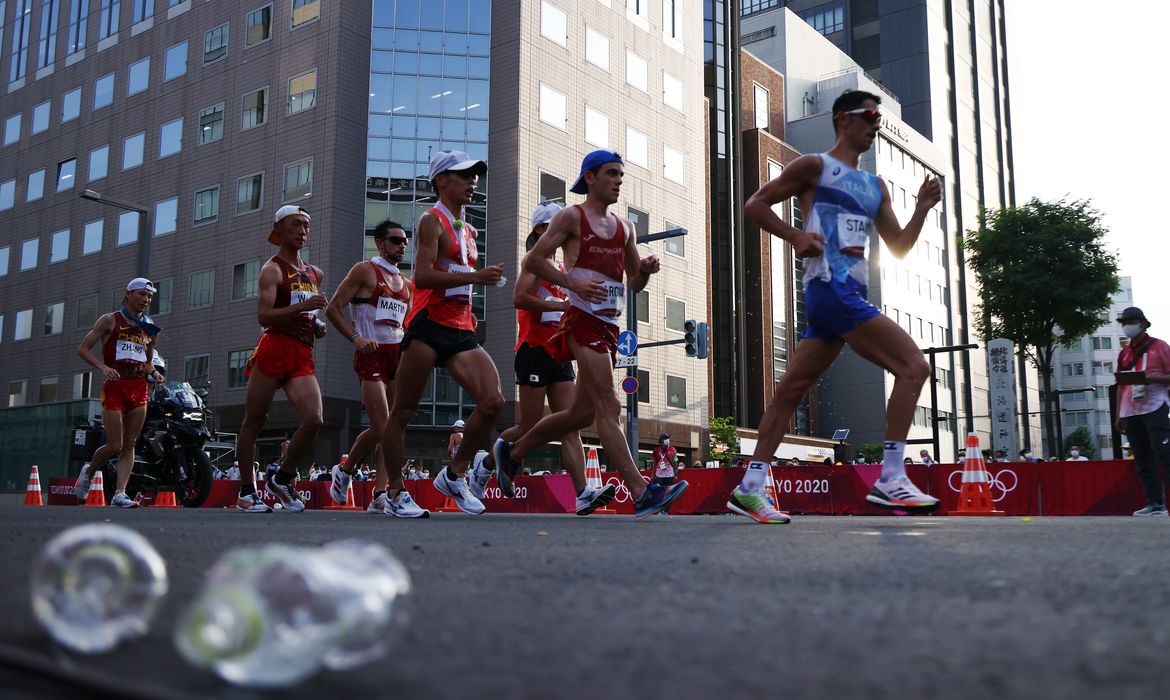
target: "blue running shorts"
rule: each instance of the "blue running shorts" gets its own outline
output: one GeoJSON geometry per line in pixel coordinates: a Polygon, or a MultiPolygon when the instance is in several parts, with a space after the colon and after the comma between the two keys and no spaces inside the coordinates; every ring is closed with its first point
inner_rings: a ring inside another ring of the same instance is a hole
{"type": "Polygon", "coordinates": [[[807,323],[802,338],[817,338],[829,343],[835,342],[864,322],[880,314],[879,309],[867,301],[867,287],[851,280],[844,282],[816,280],[810,280],[805,293],[805,303],[807,323]]]}

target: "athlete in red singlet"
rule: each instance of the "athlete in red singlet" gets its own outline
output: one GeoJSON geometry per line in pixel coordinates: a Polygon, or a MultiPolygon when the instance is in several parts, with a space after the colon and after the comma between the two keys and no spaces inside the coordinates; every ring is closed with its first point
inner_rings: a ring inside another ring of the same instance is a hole
{"type": "Polygon", "coordinates": [[[435,206],[421,216],[415,234],[417,249],[412,282],[414,297],[408,317],[393,408],[382,440],[386,464],[396,468],[403,463],[405,428],[414,415],[434,367],[445,367],[456,382],[473,397],[476,407],[467,420],[465,437],[447,469],[440,469],[433,482],[440,492],[452,498],[460,509],[475,516],[483,512],[485,506],[471,494],[465,474],[478,448],[485,443],[503,403],[498,373],[490,356],[480,347],[475,334],[476,321],[471,306],[472,285],[494,286],[502,277],[502,265],[492,265],[476,271],[478,259],[475,228],[465,221],[464,206],[471,202],[479,176],[486,174],[487,164],[458,151],[442,151],[431,157],[429,178],[439,198],[435,206]]]}
{"type": "Polygon", "coordinates": [[[147,375],[156,381],[162,381],[162,377],[153,366],[154,344],[158,329],[145,314],[157,289],[146,278],[135,278],[128,283],[121,310],[100,316],[77,350],[80,357],[99,371],[105,380],[102,389],[103,423],[108,440],[95,453],[90,463],[84,464],[73,491],[80,501],[87,497],[95,469],[103,468],[110,459],[118,455],[116,491],[109,505],[116,507],[137,507],[137,502],[129,498],[125,492],[133,467],[136,441],[145,419],[148,396],[147,375]],[[92,345],[102,342],[102,360],[97,359],[91,352],[92,345]]]}
{"type": "Polygon", "coordinates": [[[585,203],[563,210],[554,217],[549,228],[523,260],[524,269],[567,290],[570,308],[565,312],[558,331],[546,347],[554,360],[563,361],[571,357],[577,361],[579,376],[571,407],[545,417],[513,444],[503,439],[497,440],[493,452],[502,491],[512,480],[524,456],[540,445],[595,422],[603,448],[622,475],[634,500],[636,518],[645,518],[661,510],[686,490],[687,482],[645,485],[630,453],[620,422],[620,404],[613,387],[613,365],[620,319],[625,307],[626,281],[638,292],[660,268],[657,256],[639,257],[631,223],[607,212],[618,199],[624,174],[621,155],[601,149],[584,157],[580,176],[570,191],[586,195],[585,203]],[[566,271],[560,271],[548,261],[561,247],[566,271]]]}
{"type": "Polygon", "coordinates": [[[347,501],[350,482],[363,456],[374,447],[376,455],[370,462],[376,464],[374,496],[367,510],[400,517],[427,517],[430,513],[417,505],[403,486],[400,463],[388,469],[378,444],[387,422],[390,404],[393,400],[405,319],[411,300],[411,289],[398,267],[404,256],[408,240],[405,230],[400,224],[387,220],[377,225],[372,233],[378,252],[371,260],[356,263],[342,281],[326,309],[326,316],[338,331],[355,345],[354,369],[360,380],[362,397],[371,425],[359,434],[348,452],[348,461],[332,468],[330,495],[337,504],[344,505],[347,501]],[[347,304],[351,307],[352,323],[344,314],[347,304]]]}
{"type": "Polygon", "coordinates": [[[316,318],[316,311],[325,307],[328,301],[321,291],[324,277],[321,269],[301,261],[300,252],[307,243],[310,227],[310,215],[299,206],[287,205],[277,210],[268,242],[280,246],[277,254],[263,265],[260,273],[257,318],[264,331],[247,364],[248,382],[244,417],[237,444],[238,458],[241,470],[241,488],[237,506],[240,511],[257,513],[271,511],[255,491],[253,468],[256,438],[266,423],[269,408],[276,391],[281,387],[301,418],[277,473],[267,481],[266,490],[278,499],[286,512],[301,512],[305,508],[296,491],[296,464],[309,450],[322,424],[322,404],[320,390],[314,372],[313,339],[324,336],[327,327],[316,318]]]}

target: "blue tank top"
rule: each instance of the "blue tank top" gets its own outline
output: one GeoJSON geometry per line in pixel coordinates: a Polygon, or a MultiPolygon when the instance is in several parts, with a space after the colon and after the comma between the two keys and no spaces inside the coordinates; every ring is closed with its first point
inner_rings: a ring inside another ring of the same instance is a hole
{"type": "Polygon", "coordinates": [[[868,283],[868,266],[865,259],[865,246],[874,228],[874,224],[882,199],[880,183],[876,175],[854,168],[827,154],[821,154],[822,168],[811,211],[806,218],[806,231],[820,233],[825,239],[824,253],[819,257],[805,259],[803,282],[806,292],[810,281],[835,282],[865,289],[868,283]]]}

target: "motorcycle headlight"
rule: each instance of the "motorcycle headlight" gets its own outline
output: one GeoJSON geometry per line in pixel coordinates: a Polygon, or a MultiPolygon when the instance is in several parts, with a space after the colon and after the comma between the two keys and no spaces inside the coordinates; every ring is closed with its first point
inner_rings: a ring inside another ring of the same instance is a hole
{"type": "Polygon", "coordinates": [[[203,416],[202,412],[196,411],[191,411],[189,412],[182,412],[182,419],[187,421],[198,422],[203,422],[203,416]]]}

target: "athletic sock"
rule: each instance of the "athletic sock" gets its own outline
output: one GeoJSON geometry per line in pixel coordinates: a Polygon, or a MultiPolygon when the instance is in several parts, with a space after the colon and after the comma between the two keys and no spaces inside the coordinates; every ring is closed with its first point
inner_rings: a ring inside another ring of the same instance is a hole
{"type": "Polygon", "coordinates": [[[388,493],[384,490],[376,490],[378,491],[374,491],[372,498],[373,500],[377,500],[378,497],[382,495],[388,493]]]}
{"type": "Polygon", "coordinates": [[[905,475],[905,466],[903,461],[905,448],[905,441],[884,441],[884,447],[882,469],[880,479],[881,481],[888,482],[905,475]]]}
{"type": "Polygon", "coordinates": [[[743,492],[753,492],[762,488],[767,474],[770,467],[769,463],[761,461],[751,461],[748,466],[741,482],[740,487],[743,492]]]}
{"type": "Polygon", "coordinates": [[[446,469],[447,478],[452,481],[455,481],[461,478],[452,471],[449,465],[446,469]]]}
{"type": "Polygon", "coordinates": [[[248,482],[242,482],[240,486],[240,497],[246,497],[255,493],[256,491],[255,484],[248,482]]]}

